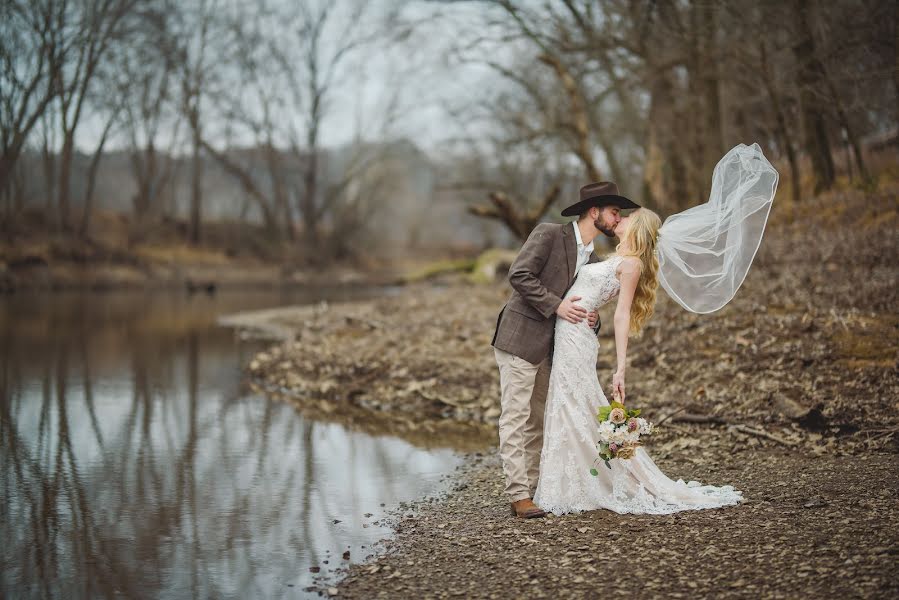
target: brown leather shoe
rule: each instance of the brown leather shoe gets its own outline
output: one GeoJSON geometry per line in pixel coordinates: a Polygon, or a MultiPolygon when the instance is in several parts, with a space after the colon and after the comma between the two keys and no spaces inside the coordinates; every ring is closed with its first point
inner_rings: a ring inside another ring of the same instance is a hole
{"type": "Polygon", "coordinates": [[[534,504],[530,498],[526,498],[521,500],[511,503],[511,510],[513,515],[519,518],[523,518],[527,519],[544,517],[546,513],[534,504]]]}

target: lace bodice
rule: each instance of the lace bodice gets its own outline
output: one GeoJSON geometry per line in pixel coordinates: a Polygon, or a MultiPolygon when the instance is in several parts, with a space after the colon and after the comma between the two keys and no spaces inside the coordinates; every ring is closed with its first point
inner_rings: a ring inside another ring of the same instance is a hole
{"type": "Polygon", "coordinates": [[[620,284],[616,276],[616,271],[623,257],[616,255],[604,261],[585,265],[580,269],[576,280],[569,290],[565,297],[578,296],[583,299],[577,303],[589,310],[596,310],[618,295],[620,284]]]}
{"type": "MultiPolygon", "coordinates": [[[[669,513],[684,510],[719,507],[741,502],[741,493],[730,486],[717,487],[680,479],[673,481],[658,469],[644,448],[639,448],[632,459],[611,461],[611,470],[607,469],[597,455],[598,429],[596,415],[600,406],[609,405],[597,376],[596,366],[598,347],[597,337],[585,320],[576,325],[558,318],[555,329],[554,355],[544,420],[544,442],[541,454],[539,481],[534,500],[541,508],[559,514],[604,508],[620,513],[669,513]],[[599,476],[591,476],[590,469],[596,467],[599,476]]],[[[617,296],[621,288],[615,273],[623,257],[615,256],[605,261],[586,265],[579,271],[577,280],[565,296],[580,296],[578,304],[589,310],[597,309],[617,296]]],[[[604,373],[602,377],[610,379],[612,373],[604,373]]]]}

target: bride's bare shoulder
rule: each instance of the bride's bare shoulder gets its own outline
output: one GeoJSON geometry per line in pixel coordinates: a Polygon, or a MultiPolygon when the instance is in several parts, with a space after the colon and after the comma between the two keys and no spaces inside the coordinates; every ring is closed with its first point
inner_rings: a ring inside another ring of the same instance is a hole
{"type": "Polygon", "coordinates": [[[616,270],[619,275],[624,274],[632,274],[634,273],[639,274],[642,269],[642,263],[639,258],[632,256],[625,256],[621,258],[616,270]]]}

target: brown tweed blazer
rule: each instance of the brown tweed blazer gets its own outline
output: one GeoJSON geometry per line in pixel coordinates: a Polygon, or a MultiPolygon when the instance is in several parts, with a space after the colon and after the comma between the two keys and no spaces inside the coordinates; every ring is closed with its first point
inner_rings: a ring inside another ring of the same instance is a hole
{"type": "MultiPolygon", "coordinates": [[[[553,341],[557,309],[563,297],[574,281],[577,255],[575,234],[571,223],[561,224],[540,223],[530,234],[510,268],[509,281],[514,291],[498,316],[496,329],[492,342],[492,346],[520,357],[533,364],[538,364],[550,355],[553,341]]],[[[599,260],[594,251],[587,263],[593,263],[599,260]]]]}

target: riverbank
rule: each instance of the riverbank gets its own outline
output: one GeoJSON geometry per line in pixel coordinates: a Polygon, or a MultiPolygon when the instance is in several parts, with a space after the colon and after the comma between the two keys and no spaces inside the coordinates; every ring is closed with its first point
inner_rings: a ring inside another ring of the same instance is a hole
{"type": "MultiPolygon", "coordinates": [[[[629,347],[628,401],[661,427],[648,449],[668,475],[718,484],[731,483],[746,493],[747,503],[731,509],[691,512],[668,517],[622,516],[602,512],[530,522],[512,520],[501,492],[501,470],[493,452],[472,456],[447,499],[422,501],[399,516],[396,538],[375,562],[352,566],[334,590],[324,578],[317,590],[353,597],[422,597],[591,596],[604,589],[645,597],[694,594],[781,597],[839,589],[867,597],[889,597],[898,586],[893,570],[899,539],[889,524],[897,515],[897,455],[899,451],[899,316],[899,273],[894,263],[899,249],[896,189],[872,197],[846,191],[807,204],[783,208],[772,224],[743,286],[729,306],[711,316],[686,313],[660,291],[655,317],[629,347]],[[626,559],[634,574],[610,578],[605,571],[626,559]]],[[[473,286],[463,277],[402,288],[393,296],[356,303],[289,308],[261,320],[288,332],[287,339],[253,358],[246,369],[255,385],[286,395],[300,411],[353,412],[359,428],[373,421],[390,431],[391,423],[409,423],[431,436],[441,436],[437,423],[494,432],[499,413],[498,375],[489,344],[498,313],[510,291],[506,283],[473,286]]],[[[602,383],[608,387],[614,362],[611,316],[614,306],[603,308],[597,369],[602,383]]]]}
{"type": "Polygon", "coordinates": [[[0,242],[0,292],[75,290],[184,289],[190,293],[213,293],[221,289],[264,289],[327,285],[383,285],[395,282],[404,266],[366,255],[340,261],[331,259],[326,269],[303,253],[299,243],[275,239],[261,227],[246,223],[208,222],[204,224],[202,243],[192,244],[187,241],[187,223],[169,219],[136,224],[118,213],[101,212],[96,215],[89,235],[83,236],[73,231],[60,231],[38,213],[21,216],[15,224],[7,224],[0,242]]]}

